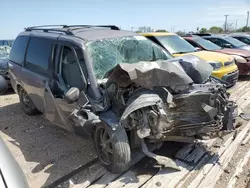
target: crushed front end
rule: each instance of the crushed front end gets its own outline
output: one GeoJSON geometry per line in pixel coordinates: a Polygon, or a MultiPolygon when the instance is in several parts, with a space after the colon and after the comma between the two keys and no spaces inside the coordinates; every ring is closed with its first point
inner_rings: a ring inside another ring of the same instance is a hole
{"type": "Polygon", "coordinates": [[[225,86],[209,78],[210,67],[201,69],[198,62],[194,68],[194,65],[180,60],[175,60],[170,63],[164,62],[140,63],[131,65],[125,64],[121,64],[114,68],[110,74],[106,87],[111,103],[112,109],[120,119],[120,126],[122,126],[129,132],[135,132],[141,143],[142,149],[147,156],[155,158],[159,163],[172,168],[179,169],[170,159],[165,157],[156,155],[148,151],[145,143],[145,139],[150,142],[174,141],[192,143],[199,143],[204,137],[209,138],[215,137],[220,135],[224,132],[230,132],[234,130],[235,116],[237,107],[235,102],[229,100],[229,94],[226,90],[225,86]]]}
{"type": "Polygon", "coordinates": [[[195,135],[211,133],[219,131],[230,131],[234,130],[235,114],[234,112],[237,106],[234,102],[229,100],[229,96],[225,88],[222,86],[210,84],[204,85],[194,85],[189,89],[187,93],[180,94],[173,97],[173,104],[166,109],[168,113],[168,118],[172,128],[172,130],[163,135],[195,136],[195,135]]]}
{"type": "Polygon", "coordinates": [[[179,94],[172,95],[167,88],[157,88],[153,91],[144,91],[146,90],[137,91],[136,97],[128,106],[122,116],[121,121],[123,126],[130,130],[138,130],[138,136],[141,138],[146,138],[152,141],[159,141],[170,140],[184,142],[193,142],[198,138],[200,138],[205,135],[212,137],[216,136],[220,132],[224,131],[229,132],[234,130],[236,104],[232,101],[229,100],[229,96],[223,86],[212,84],[204,84],[202,85],[196,84],[179,94]]]}

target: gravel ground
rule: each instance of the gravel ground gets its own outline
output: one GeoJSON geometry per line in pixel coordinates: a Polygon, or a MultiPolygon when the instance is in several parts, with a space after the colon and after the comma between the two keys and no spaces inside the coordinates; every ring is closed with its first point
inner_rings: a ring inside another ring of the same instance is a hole
{"type": "MultiPolygon", "coordinates": [[[[89,139],[84,140],[76,135],[69,133],[45,120],[42,115],[34,116],[28,116],[23,113],[20,106],[18,96],[11,91],[10,91],[5,95],[0,96],[0,135],[9,148],[24,172],[31,188],[36,187],[47,187],[62,177],[75,170],[76,168],[85,164],[92,160],[96,155],[93,146],[92,141],[89,139]]],[[[226,187],[227,183],[232,175],[237,164],[241,157],[250,149],[250,142],[248,144],[239,148],[229,165],[224,174],[220,178],[220,182],[219,180],[215,187],[226,187]]],[[[249,178],[250,180],[250,162],[249,160],[243,172],[239,177],[237,183],[237,188],[244,188],[248,185],[250,187],[249,178]]],[[[72,178],[76,184],[85,182],[84,178],[86,174],[85,170],[77,175],[77,179],[72,178]]],[[[67,180],[62,187],[67,188],[71,187],[70,183],[67,180]]]]}
{"type": "Polygon", "coordinates": [[[5,95],[0,96],[0,135],[9,148],[23,170],[31,188],[36,187],[41,187],[49,185],[58,179],[72,171],[81,165],[85,164],[93,159],[96,155],[92,143],[91,139],[85,140],[70,133],[69,133],[45,120],[42,115],[36,116],[28,116],[23,113],[20,106],[18,96],[11,91],[10,91],[5,95]]]}
{"type": "MultiPolygon", "coordinates": [[[[238,148],[234,156],[230,162],[222,175],[216,185],[215,188],[220,188],[227,187],[227,185],[230,179],[233,175],[235,171],[236,167],[239,162],[245,155],[249,150],[250,146],[250,143],[246,144],[248,145],[241,146],[238,148]]],[[[242,171],[239,176],[237,176],[238,181],[237,179],[235,186],[237,188],[246,188],[247,184],[250,179],[250,159],[243,169],[243,173],[242,171]]]]}

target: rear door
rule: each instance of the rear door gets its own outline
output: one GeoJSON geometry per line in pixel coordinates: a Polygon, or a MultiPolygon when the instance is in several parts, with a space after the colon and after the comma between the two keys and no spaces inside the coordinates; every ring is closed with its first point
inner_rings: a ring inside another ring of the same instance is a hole
{"type": "Polygon", "coordinates": [[[58,44],[54,53],[57,54],[53,64],[54,64],[55,75],[54,79],[47,83],[45,87],[45,93],[44,95],[46,107],[45,115],[46,113],[46,118],[54,124],[73,132],[73,128],[69,118],[73,111],[77,109],[78,105],[77,101],[73,103],[69,104],[64,99],[65,93],[72,87],[77,87],[80,91],[84,92],[86,88],[84,78],[85,80],[84,72],[80,63],[84,65],[84,60],[83,55],[80,50],[78,50],[74,47],[68,44],[58,44]]]}
{"type": "Polygon", "coordinates": [[[18,36],[15,41],[11,49],[8,65],[9,69],[8,71],[9,73],[12,86],[17,93],[17,84],[23,85],[22,84],[21,74],[22,76],[23,74],[24,69],[23,67],[25,56],[26,51],[30,36],[18,36]]]}
{"type": "Polygon", "coordinates": [[[54,42],[50,39],[37,37],[31,37],[27,48],[25,61],[24,62],[24,69],[23,67],[21,78],[22,76],[22,84],[25,90],[29,95],[36,108],[43,113],[45,112],[44,93],[45,89],[45,85],[48,81],[50,77],[52,56],[52,44],[54,42]]]}

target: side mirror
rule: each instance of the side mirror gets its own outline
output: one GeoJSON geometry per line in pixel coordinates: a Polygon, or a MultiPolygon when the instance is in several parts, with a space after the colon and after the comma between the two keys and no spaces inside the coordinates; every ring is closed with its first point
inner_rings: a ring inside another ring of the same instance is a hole
{"type": "Polygon", "coordinates": [[[202,51],[202,49],[198,47],[195,47],[196,51],[202,51]]]}
{"type": "Polygon", "coordinates": [[[80,90],[78,89],[79,88],[73,87],[69,89],[65,95],[64,100],[68,103],[72,103],[77,101],[80,95],[80,90]]]}
{"type": "Polygon", "coordinates": [[[232,45],[228,43],[223,45],[225,46],[223,47],[228,48],[232,48],[232,45]]]}

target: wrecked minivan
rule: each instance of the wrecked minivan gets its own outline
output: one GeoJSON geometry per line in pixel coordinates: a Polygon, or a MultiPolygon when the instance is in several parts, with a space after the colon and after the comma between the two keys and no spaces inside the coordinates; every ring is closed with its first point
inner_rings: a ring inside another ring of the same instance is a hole
{"type": "Polygon", "coordinates": [[[82,136],[90,136],[93,140],[99,158],[103,165],[111,172],[117,173],[127,169],[131,160],[131,155],[136,148],[141,148],[146,155],[157,160],[159,164],[176,169],[179,167],[169,158],[152,153],[148,148],[147,143],[160,143],[166,141],[173,141],[191,143],[197,143],[205,137],[214,137],[224,131],[229,132],[234,130],[236,104],[229,100],[229,96],[223,84],[217,79],[210,76],[213,68],[197,57],[190,55],[175,59],[159,46],[147,39],[132,32],[119,30],[117,26],[100,26],[80,25],[74,26],[62,25],[60,26],[43,26],[26,28],[26,30],[18,35],[11,50],[9,64],[9,72],[12,86],[19,95],[22,108],[26,114],[31,115],[43,113],[48,120],[61,127],[82,136]]]}

